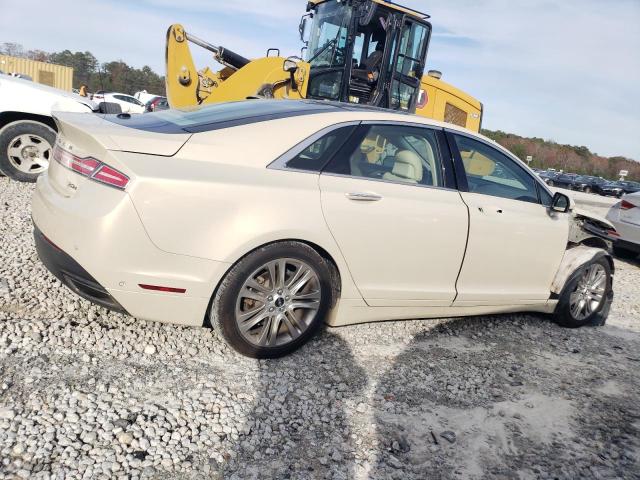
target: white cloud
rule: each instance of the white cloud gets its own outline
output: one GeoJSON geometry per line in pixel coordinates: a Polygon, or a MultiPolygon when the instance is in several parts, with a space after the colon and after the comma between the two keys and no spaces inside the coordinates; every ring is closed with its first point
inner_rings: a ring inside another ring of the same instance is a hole
{"type": "Polygon", "coordinates": [[[435,33],[429,55],[429,64],[446,72],[444,78],[477,96],[486,106],[485,126],[530,135],[553,138],[559,142],[585,145],[602,155],[623,154],[640,160],[640,142],[637,138],[640,127],[637,111],[640,106],[640,94],[637,89],[640,79],[640,30],[637,26],[640,21],[640,2],[617,0],[609,2],[566,0],[562,2],[509,2],[502,0],[488,0],[481,2],[462,1],[434,4],[432,12],[435,33]]]}

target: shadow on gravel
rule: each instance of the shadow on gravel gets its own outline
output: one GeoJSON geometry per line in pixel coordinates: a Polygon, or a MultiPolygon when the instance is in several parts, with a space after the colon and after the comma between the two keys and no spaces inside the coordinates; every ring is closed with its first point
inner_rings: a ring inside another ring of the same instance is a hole
{"type": "Polygon", "coordinates": [[[564,330],[540,316],[517,315],[500,317],[452,320],[415,336],[379,381],[373,398],[378,447],[377,460],[367,476],[372,479],[506,478],[640,478],[640,409],[637,400],[640,383],[637,363],[625,362],[624,357],[638,348],[638,341],[630,342],[609,336],[601,329],[564,330]]]}
{"type": "Polygon", "coordinates": [[[256,383],[256,398],[248,423],[251,429],[245,440],[238,443],[232,456],[234,460],[227,465],[222,477],[233,479],[354,479],[354,440],[346,411],[351,402],[350,398],[361,395],[367,383],[365,372],[355,361],[348,345],[339,337],[326,331],[300,350],[284,359],[259,361],[259,379],[256,383]]]}

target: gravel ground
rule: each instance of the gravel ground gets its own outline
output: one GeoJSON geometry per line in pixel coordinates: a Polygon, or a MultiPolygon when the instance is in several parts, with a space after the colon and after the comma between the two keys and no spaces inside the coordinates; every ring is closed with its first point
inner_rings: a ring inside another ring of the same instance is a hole
{"type": "Polygon", "coordinates": [[[563,330],[541,315],[511,315],[430,321],[391,322],[327,330],[294,355],[275,361],[255,361],[239,356],[210,331],[140,321],[106,311],[72,295],[39,264],[33,245],[28,205],[33,187],[0,178],[0,478],[224,478],[333,479],[516,478],[640,478],[640,276],[639,265],[617,261],[616,298],[607,327],[563,330]]]}

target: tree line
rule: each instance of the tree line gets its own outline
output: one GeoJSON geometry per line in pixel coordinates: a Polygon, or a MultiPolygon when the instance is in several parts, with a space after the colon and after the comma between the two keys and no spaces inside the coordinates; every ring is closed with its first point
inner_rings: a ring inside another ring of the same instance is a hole
{"type": "Polygon", "coordinates": [[[524,161],[528,155],[534,157],[530,167],[544,169],[553,168],[557,170],[562,170],[566,172],[603,177],[608,179],[617,180],[622,169],[629,172],[628,180],[640,181],[640,164],[632,159],[620,156],[610,157],[604,157],[591,152],[587,147],[583,146],[560,145],[551,140],[546,140],[539,138],[528,138],[501,131],[482,130],[483,134],[500,144],[524,161]]]}
{"type": "Polygon", "coordinates": [[[15,43],[2,43],[0,47],[0,54],[66,66],[73,68],[73,88],[79,89],[82,84],[87,85],[90,92],[95,92],[100,90],[121,92],[132,95],[138,91],[144,90],[157,95],[165,95],[165,77],[157,74],[147,65],[139,69],[131,67],[121,60],[107,62],[101,64],[91,52],[73,52],[66,50],[51,53],[41,50],[25,50],[22,45],[15,43]]]}

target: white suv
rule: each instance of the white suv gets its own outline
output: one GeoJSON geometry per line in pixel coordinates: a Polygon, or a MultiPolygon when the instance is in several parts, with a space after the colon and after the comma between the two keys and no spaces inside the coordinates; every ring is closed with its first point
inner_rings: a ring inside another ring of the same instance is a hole
{"type": "Polygon", "coordinates": [[[38,175],[47,169],[52,156],[57,131],[57,127],[52,117],[52,111],[79,112],[91,113],[97,109],[96,104],[86,98],[75,94],[25,80],[5,75],[0,75],[0,173],[18,181],[35,182],[38,175]]]}

